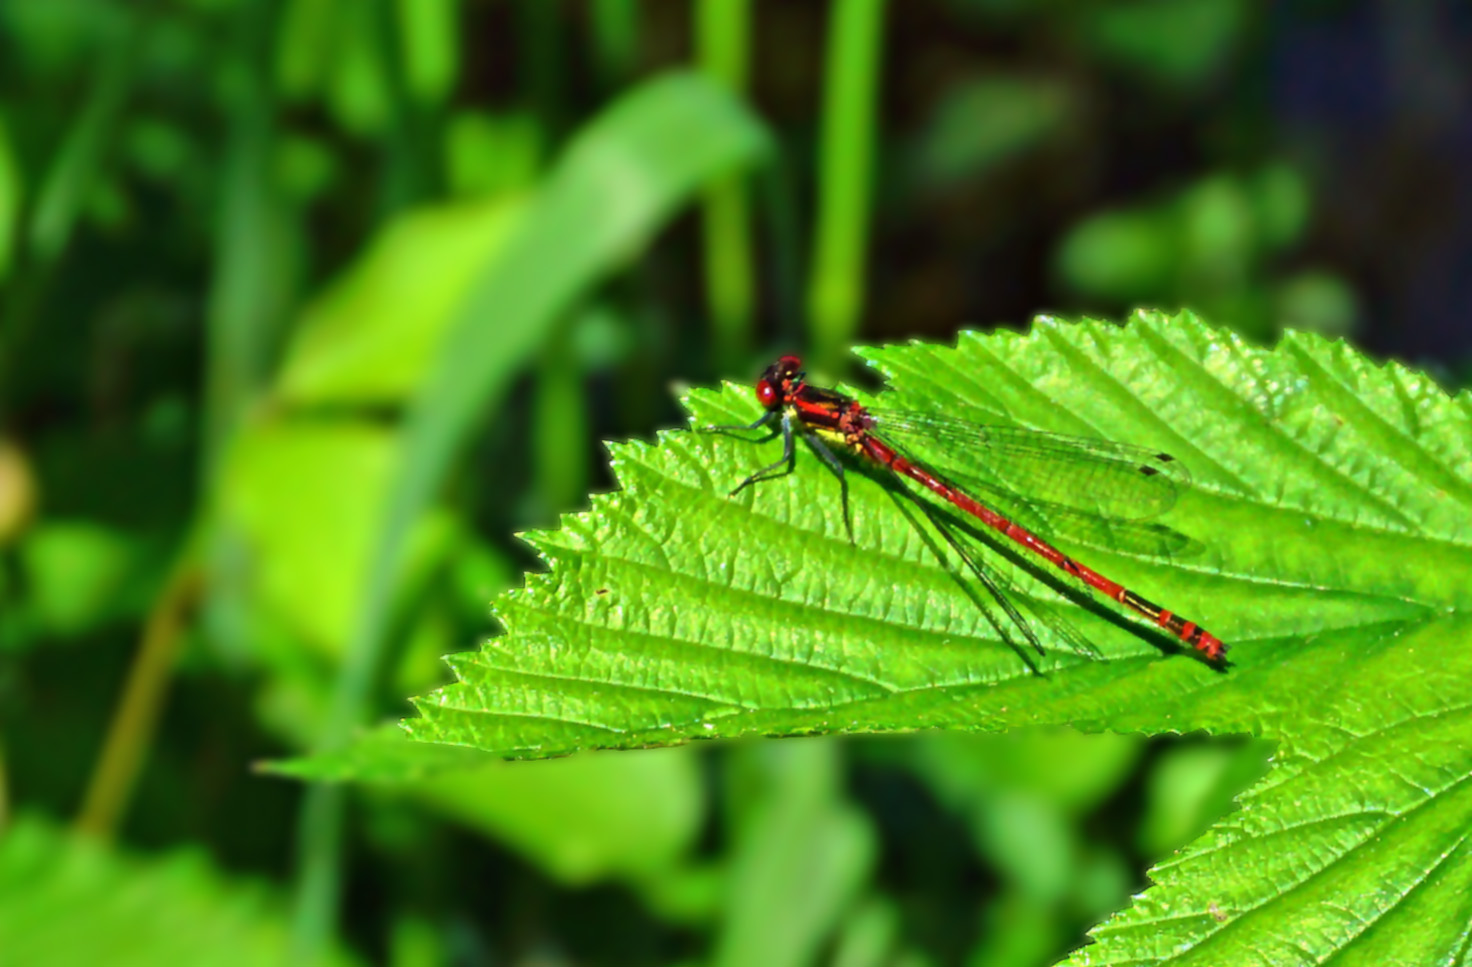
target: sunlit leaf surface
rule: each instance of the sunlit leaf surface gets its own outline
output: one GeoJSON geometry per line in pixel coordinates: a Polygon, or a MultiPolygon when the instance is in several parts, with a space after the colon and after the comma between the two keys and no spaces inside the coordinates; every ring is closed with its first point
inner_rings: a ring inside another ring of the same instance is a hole
{"type": "MultiPolygon", "coordinates": [[[[963,571],[910,523],[892,482],[850,472],[854,542],[846,537],[834,477],[805,450],[793,475],[727,496],[734,483],[777,458],[781,446],[680,432],[612,448],[620,487],[556,530],[528,536],[549,567],[495,605],[505,633],[450,661],[459,680],[422,698],[406,729],[420,739],[520,757],[741,735],[946,728],[985,731],[1041,722],[1112,731],[1253,733],[1278,743],[1273,768],[1208,835],[1152,872],[1156,884],[1075,956],[1077,964],[1460,963],[1466,957],[1472,890],[1467,837],[1472,824],[1469,601],[1472,597],[1472,413],[1426,378],[1314,337],[1288,336],[1275,350],[1256,349],[1193,318],[1142,314],[1126,327],[1040,320],[1027,335],[964,336],[956,349],[911,345],[862,353],[888,380],[892,405],[1145,445],[1171,453],[1189,467],[1196,484],[1159,523],[1192,538],[1196,552],[1170,561],[1060,541],[1083,560],[1209,628],[1231,645],[1232,668],[1217,672],[1099,602],[1083,602],[996,553],[992,559],[1044,613],[1063,617],[1102,651],[1097,662],[1052,647],[1035,675],[979,614],[963,571]]],[[[689,397],[695,424],[749,422],[759,411],[748,390],[735,386],[689,397]]]]}

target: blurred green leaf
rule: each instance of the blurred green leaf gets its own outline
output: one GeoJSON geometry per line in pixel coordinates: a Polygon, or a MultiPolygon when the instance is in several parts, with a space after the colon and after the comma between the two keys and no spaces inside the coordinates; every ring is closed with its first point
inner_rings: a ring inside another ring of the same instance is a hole
{"type": "Polygon", "coordinates": [[[1041,797],[1011,792],[995,797],[973,818],[974,833],[985,852],[1030,900],[1045,906],[1054,904],[1069,892],[1079,864],[1077,830],[1056,805],[1041,797]]]}
{"type": "Polygon", "coordinates": [[[505,553],[485,542],[465,534],[453,561],[451,576],[461,601],[476,603],[477,611],[485,611],[492,599],[514,583],[513,565],[505,553]]]}
{"type": "Polygon", "coordinates": [[[628,756],[605,754],[569,757],[546,764],[553,768],[505,762],[484,756],[476,768],[448,770],[416,782],[409,790],[415,798],[518,852],[563,883],[581,885],[612,877],[641,881],[660,875],[682,859],[695,844],[706,820],[702,781],[695,749],[649,750],[628,756]]]}
{"type": "Polygon", "coordinates": [[[141,607],[147,596],[135,581],[142,555],[136,541],[126,532],[89,522],[50,519],[29,530],[19,548],[22,571],[28,590],[29,616],[42,633],[71,637],[89,630],[103,622],[141,607]]]}
{"type": "Polygon", "coordinates": [[[1060,952],[1058,937],[1067,935],[1064,924],[1112,910],[1128,895],[1129,876],[1124,858],[1116,851],[1095,847],[1086,836],[1081,821],[1117,793],[1138,762],[1144,743],[1139,737],[1105,734],[1088,735],[1061,729],[1026,729],[998,737],[944,733],[917,736],[910,756],[939,800],[968,824],[978,852],[999,877],[996,900],[984,907],[985,924],[969,964],[1039,963],[1060,952]]]}
{"type": "Polygon", "coordinates": [[[458,111],[445,126],[445,146],[446,180],[455,194],[472,196],[524,191],[533,184],[544,149],[545,133],[532,116],[524,112],[491,113],[475,111],[458,111]]]}
{"type": "Polygon", "coordinates": [[[993,168],[1018,157],[1064,129],[1077,109],[1072,92],[1064,83],[1052,78],[1005,75],[965,81],[947,90],[920,134],[917,146],[917,179],[927,187],[941,187],[961,179],[983,177],[993,168]]]}
{"type": "MultiPolygon", "coordinates": [[[[381,517],[399,438],[391,431],[364,421],[342,420],[284,421],[251,426],[240,435],[228,458],[221,484],[221,511],[238,529],[255,563],[256,603],[283,619],[300,638],[325,654],[338,655],[344,649],[358,604],[376,529],[381,517]]],[[[404,557],[396,587],[409,595],[447,551],[453,527],[445,514],[422,517],[404,557]]]]}
{"type": "Polygon", "coordinates": [[[1073,292],[1116,303],[1188,303],[1208,306],[1233,322],[1237,331],[1262,337],[1280,328],[1284,320],[1273,315],[1265,276],[1270,271],[1271,257],[1298,241],[1306,227],[1309,207],[1308,188],[1297,171],[1284,164],[1270,164],[1244,175],[1222,171],[1206,174],[1172,194],[1132,206],[1101,212],[1080,221],[1065,237],[1055,254],[1055,271],[1073,292]]]}
{"type": "Polygon", "coordinates": [[[821,945],[839,928],[868,878],[878,844],[867,818],[841,794],[838,750],[832,741],[746,747],[747,766],[760,770],[755,789],[736,815],[725,914],[712,957],[714,967],[742,967],[759,964],[769,967],[800,967],[813,962],[821,945]]]}
{"type": "Polygon", "coordinates": [[[1222,174],[1216,174],[1199,180],[1184,191],[1180,200],[1180,246],[1178,250],[1182,263],[1182,272],[1188,279],[1192,290],[1210,292],[1239,288],[1244,284],[1258,245],[1249,197],[1239,180],[1222,174]]]}
{"type": "Polygon", "coordinates": [[[654,750],[630,756],[598,755],[569,757],[548,762],[549,769],[507,763],[478,750],[444,746],[429,756],[398,727],[388,726],[373,730],[347,749],[312,760],[315,768],[303,772],[296,763],[264,764],[262,770],[282,775],[332,779],[338,775],[367,781],[390,794],[407,795],[511,848],[562,882],[579,885],[614,876],[640,882],[665,871],[685,857],[703,828],[705,813],[703,785],[694,749],[654,750]]]}
{"type": "Polygon", "coordinates": [[[1188,87],[1204,84],[1217,74],[1242,40],[1248,26],[1249,5],[1243,0],[1115,0],[1086,6],[1080,21],[1084,38],[1100,55],[1154,83],[1176,87],[1188,87]]]}
{"type": "Polygon", "coordinates": [[[278,395],[295,404],[382,404],[403,402],[423,380],[463,300],[487,265],[495,262],[526,208],[520,201],[495,199],[463,202],[408,212],[389,222],[358,261],[344,275],[308,306],[290,345],[279,378],[278,395]]]}
{"type": "Polygon", "coordinates": [[[131,163],[152,180],[168,183],[179,178],[187,165],[199,162],[194,156],[194,147],[184,129],[165,120],[145,117],[133,119],[125,131],[125,147],[131,163]]]}
{"type": "Polygon", "coordinates": [[[284,135],[274,145],[275,155],[272,161],[277,180],[285,194],[295,202],[309,202],[328,190],[341,174],[338,160],[323,141],[312,137],[284,135]]]}
{"type": "MultiPolygon", "coordinates": [[[[201,854],[178,852],[159,857],[130,856],[93,840],[62,832],[46,821],[22,816],[0,836],[0,947],[6,967],[68,964],[147,965],[186,963],[193,965],[272,965],[286,962],[286,932],[280,904],[262,885],[224,879],[201,854]]],[[[318,963],[346,965],[355,961],[336,945],[318,963]]]]}
{"type": "Polygon", "coordinates": [[[1102,799],[1116,792],[1120,783],[1138,763],[1143,741],[1135,736],[1085,734],[1065,729],[1018,730],[1004,737],[943,733],[926,736],[913,754],[917,767],[939,794],[954,805],[968,805],[1004,789],[1034,794],[1059,808],[1081,814],[1097,807],[1102,799]]]}
{"type": "Polygon", "coordinates": [[[1269,163],[1247,179],[1247,188],[1252,199],[1253,215],[1259,237],[1263,240],[1264,247],[1270,250],[1281,249],[1299,240],[1305,231],[1311,214],[1312,193],[1304,175],[1293,167],[1285,163],[1269,163]]]}
{"type": "Polygon", "coordinates": [[[1344,336],[1353,332],[1360,313],[1356,294],[1346,281],[1338,275],[1320,271],[1306,271],[1286,279],[1278,288],[1275,295],[1276,313],[1285,325],[1319,333],[1326,336],[1344,336]]]}
{"type": "Polygon", "coordinates": [[[1168,749],[1148,776],[1146,813],[1141,825],[1141,849],[1148,856],[1161,856],[1186,844],[1206,830],[1216,818],[1226,812],[1237,792],[1262,776],[1266,771],[1271,745],[1263,742],[1187,741],[1168,749]]]}
{"type": "Polygon", "coordinates": [[[868,898],[846,917],[830,963],[837,967],[900,967],[903,962],[894,954],[901,927],[901,917],[894,904],[877,898],[868,898]]]}
{"type": "Polygon", "coordinates": [[[1147,207],[1103,212],[1087,217],[1072,228],[1061,244],[1055,259],[1058,273],[1069,286],[1079,292],[1126,302],[1155,297],[1172,290],[1178,269],[1179,254],[1172,221],[1162,212],[1147,207]]]}
{"type": "Polygon", "coordinates": [[[396,967],[435,967],[453,960],[451,952],[452,941],[433,918],[412,913],[400,913],[393,922],[386,962],[396,967]]]}
{"type": "Polygon", "coordinates": [[[1047,963],[1056,958],[1055,939],[1061,932],[1056,917],[1048,908],[1031,903],[1026,895],[1018,892],[1005,893],[996,903],[985,908],[977,926],[978,942],[965,961],[968,967],[1011,967],[1015,965],[1047,963]]]}
{"type": "Polygon", "coordinates": [[[6,48],[7,58],[14,57],[25,69],[48,81],[60,80],[95,59],[99,50],[115,45],[126,32],[132,17],[128,6],[101,0],[48,0],[48,2],[12,3],[0,4],[0,29],[9,39],[6,48]]]}

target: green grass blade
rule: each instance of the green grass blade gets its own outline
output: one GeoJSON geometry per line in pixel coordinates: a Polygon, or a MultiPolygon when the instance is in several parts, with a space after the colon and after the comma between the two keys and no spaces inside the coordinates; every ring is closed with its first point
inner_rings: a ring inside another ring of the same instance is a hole
{"type": "Polygon", "coordinates": [[[39,186],[30,229],[31,253],[41,266],[54,262],[65,249],[89,192],[93,187],[107,150],[112,132],[131,93],[142,25],[140,14],[134,13],[123,23],[100,64],[95,82],[60,151],[39,186]]]}
{"type": "MultiPolygon", "coordinates": [[[[735,177],[711,187],[706,194],[703,216],[705,291],[714,332],[711,342],[712,358],[717,368],[747,358],[751,340],[754,277],[746,185],[735,177]]],[[[696,7],[697,56],[703,72],[735,93],[744,93],[747,85],[751,7],[749,0],[702,0],[696,7]]]]}
{"type": "Polygon", "coordinates": [[[538,362],[532,395],[531,435],[534,490],[538,505],[549,515],[578,505],[587,489],[594,442],[589,424],[595,404],[589,397],[583,362],[569,344],[567,334],[578,321],[575,317],[564,322],[563,338],[551,340],[538,362]]]}
{"type": "Polygon", "coordinates": [[[23,195],[23,181],[20,166],[11,144],[4,113],[0,111],[0,283],[4,282],[12,263],[21,215],[23,195]]]}
{"type": "Polygon", "coordinates": [[[878,78],[883,44],[884,0],[852,0],[831,4],[819,162],[817,222],[808,298],[814,363],[833,372],[841,363],[842,348],[851,342],[863,307],[875,134],[878,78]]]}
{"type": "Polygon", "coordinates": [[[271,165],[274,142],[273,106],[257,38],[269,29],[258,12],[246,11],[234,24],[242,36],[235,61],[242,80],[231,110],[220,174],[221,215],[214,241],[214,258],[207,310],[208,345],[204,458],[206,479],[212,477],[217,460],[231,438],[242,413],[268,378],[268,363],[286,313],[287,289],[292,267],[285,230],[285,209],[273,186],[271,165]]]}
{"type": "Polygon", "coordinates": [[[397,0],[395,12],[402,50],[404,80],[408,93],[420,104],[440,106],[453,90],[460,70],[459,51],[457,44],[457,22],[462,15],[459,0],[397,0]]]}

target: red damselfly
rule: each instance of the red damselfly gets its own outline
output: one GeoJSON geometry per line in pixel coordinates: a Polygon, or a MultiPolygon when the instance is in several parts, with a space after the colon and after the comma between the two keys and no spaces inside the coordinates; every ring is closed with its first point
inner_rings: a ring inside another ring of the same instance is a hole
{"type": "MultiPolygon", "coordinates": [[[[1189,645],[1211,663],[1223,662],[1227,646],[1198,624],[1156,604],[1059,550],[1039,534],[1083,527],[1106,543],[1159,555],[1190,541],[1172,530],[1147,522],[1174,504],[1178,491],[1189,484],[1189,473],[1169,455],[1137,447],[1025,429],[871,409],[842,393],[808,384],[799,357],[785,355],[768,367],[756,384],[756,396],[766,413],[747,427],[711,427],[718,431],[770,429],[784,438],[783,458],[742,480],[730,493],[791,472],[795,464],[795,438],[800,434],[840,481],[845,525],[849,525],[847,480],[835,449],[846,451],[892,476],[913,481],[972,522],[977,522],[1189,645]],[[954,472],[913,456],[914,450],[925,445],[979,449],[989,470],[954,472]]],[[[976,554],[952,519],[926,500],[915,501],[1005,614],[1005,621],[988,616],[1005,641],[1015,646],[1006,626],[1010,624],[1042,653],[1040,638],[1021,612],[1008,581],[976,554]]],[[[1095,651],[1076,634],[1050,623],[1082,651],[1095,651]]]]}

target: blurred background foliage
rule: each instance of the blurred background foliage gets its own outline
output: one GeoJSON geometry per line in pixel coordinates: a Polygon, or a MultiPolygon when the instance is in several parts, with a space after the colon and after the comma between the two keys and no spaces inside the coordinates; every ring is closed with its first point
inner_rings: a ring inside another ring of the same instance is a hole
{"type": "Polygon", "coordinates": [[[277,961],[492,964],[1048,964],[1145,884],[1145,868],[1198,834],[1265,765],[1267,749],[1247,741],[1038,734],[742,744],[455,768],[407,783],[311,789],[251,774],[252,761],[335,746],[447,676],[438,658],[493,632],[487,604],[535,562],[510,534],[575,509],[609,479],[596,441],[678,422],[672,384],[751,377],[774,351],[804,350],[827,376],[848,373],[845,346],[1024,321],[1038,311],[1121,315],[1134,305],[1188,306],[1257,340],[1288,326],[1347,336],[1458,381],[1468,370],[1472,292],[1472,15],[1460,5],[1380,0],[941,0],[792,3],[710,0],[7,0],[0,4],[0,823],[0,947],[9,963],[277,961]]]}

